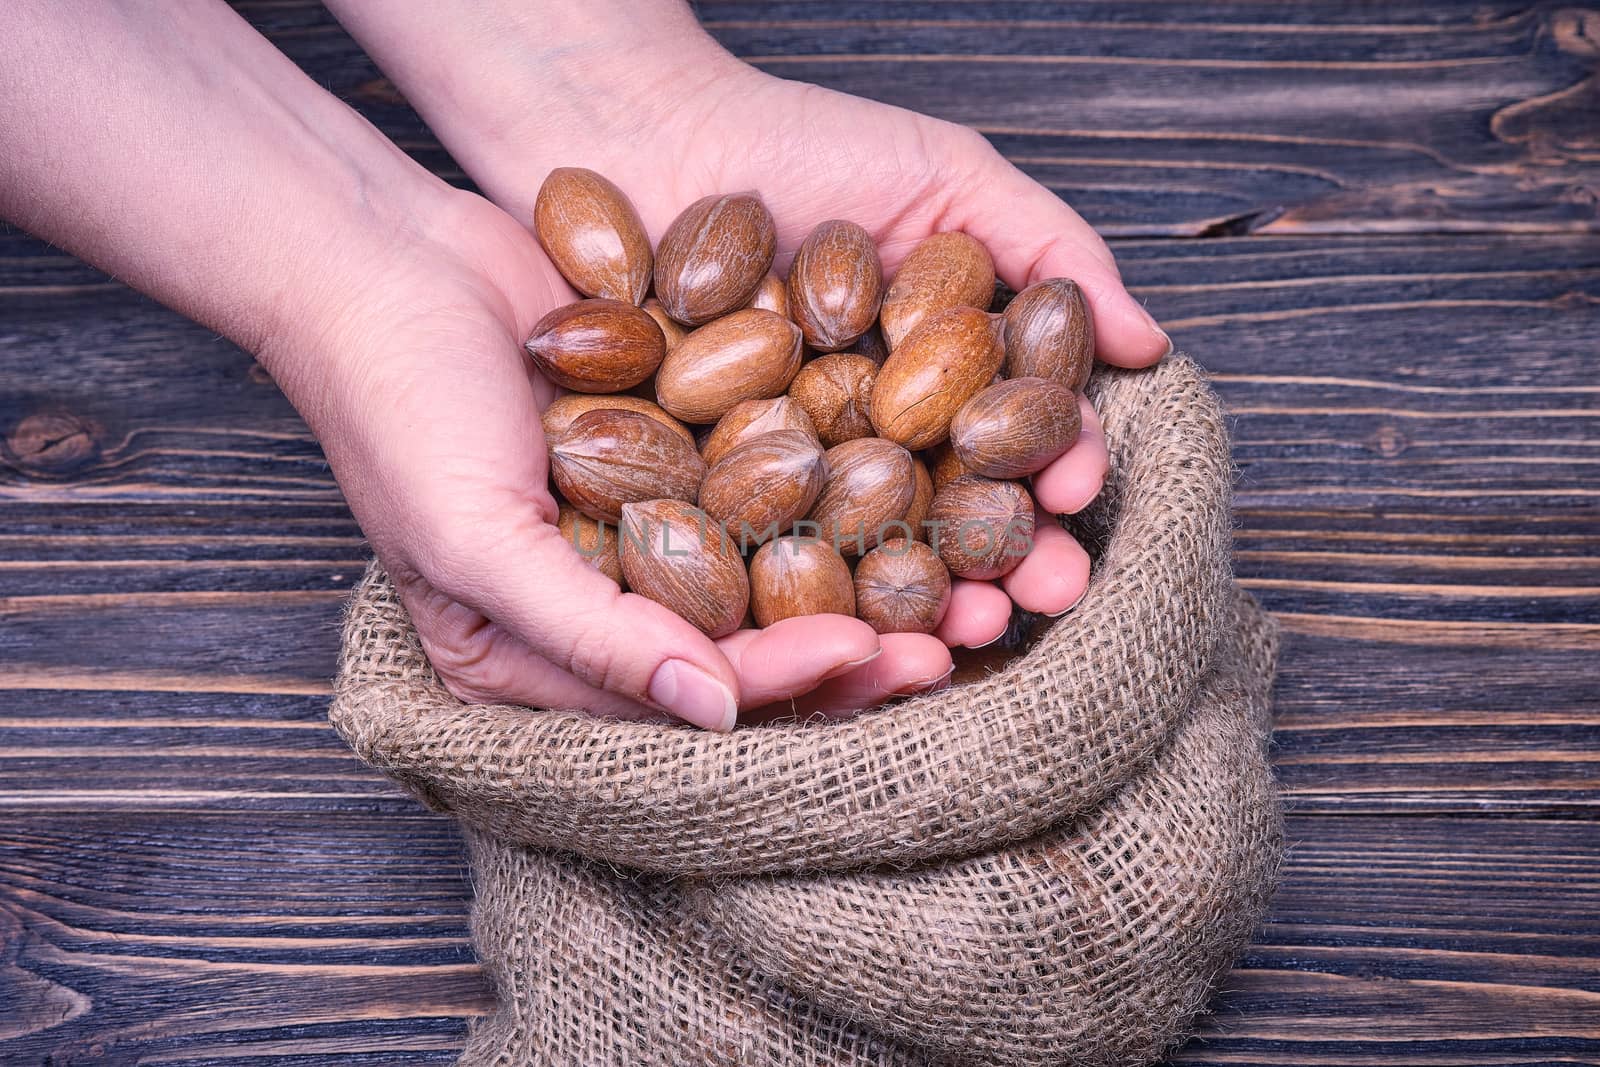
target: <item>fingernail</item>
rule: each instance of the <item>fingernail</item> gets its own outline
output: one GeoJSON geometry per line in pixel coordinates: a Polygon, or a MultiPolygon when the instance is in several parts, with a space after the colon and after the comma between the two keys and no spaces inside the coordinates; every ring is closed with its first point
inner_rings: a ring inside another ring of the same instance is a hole
{"type": "Polygon", "coordinates": [[[849,672],[878,658],[883,654],[884,649],[880,647],[867,656],[862,658],[841,663],[828,672],[824,677],[829,680],[849,672]]]}
{"type": "Polygon", "coordinates": [[[908,684],[895,691],[897,695],[908,695],[931,691],[941,687],[941,683],[947,683],[953,674],[955,669],[954,663],[939,675],[928,679],[908,684]]]}
{"type": "Polygon", "coordinates": [[[1076,600],[1070,605],[1061,611],[1047,616],[1051,618],[1059,618],[1071,612],[1082,603],[1088,593],[1089,589],[1086,585],[1084,590],[1076,600]]]}
{"type": "Polygon", "coordinates": [[[1174,351],[1174,343],[1170,337],[1152,318],[1150,324],[1152,330],[1161,341],[1164,347],[1160,357],[1157,358],[1163,359],[1171,355],[1174,351]]]}
{"type": "Polygon", "coordinates": [[[648,694],[651,701],[692,725],[718,732],[729,732],[737,719],[737,702],[732,692],[725,684],[692,663],[670,658],[659,666],[650,680],[648,694]]]}
{"type": "Polygon", "coordinates": [[[1080,502],[1064,510],[1061,514],[1077,514],[1087,508],[1098,499],[1103,488],[1103,477],[1102,484],[1097,486],[1093,492],[1080,502]]]}
{"type": "Polygon", "coordinates": [[[1001,630],[1003,631],[990,640],[977,645],[967,646],[974,650],[986,648],[1000,641],[1006,635],[1006,630],[1001,630]]]}

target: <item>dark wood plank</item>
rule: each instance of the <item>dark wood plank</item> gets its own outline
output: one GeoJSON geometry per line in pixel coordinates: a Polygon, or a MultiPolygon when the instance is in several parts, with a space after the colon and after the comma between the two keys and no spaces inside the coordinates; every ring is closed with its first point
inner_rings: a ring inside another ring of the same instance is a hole
{"type": "MultiPolygon", "coordinates": [[[[1120,242],[1117,250],[1132,287],[1172,329],[1180,344],[1214,371],[1223,395],[1239,418],[1235,443],[1244,474],[1240,503],[1243,509],[1303,510],[1309,505],[1392,522],[1398,514],[1427,513],[1433,523],[1504,518],[1554,536],[1581,533],[1596,510],[1594,443],[1600,436],[1600,390],[1579,353],[1600,327],[1600,243],[1586,238],[1459,237],[1120,242]]],[[[143,533],[152,513],[168,530],[225,513],[243,529],[212,525],[208,533],[353,534],[320,453],[281,395],[237,351],[142,299],[120,290],[109,294],[21,292],[0,299],[10,347],[28,354],[29,370],[0,389],[0,486],[8,533],[50,535],[80,516],[110,533],[143,533]],[[44,419],[67,422],[48,435],[29,428],[44,419]]]]}
{"type": "MultiPolygon", "coordinates": [[[[1600,245],[1584,238],[1460,236],[1118,243],[1128,277],[1185,346],[1210,366],[1233,411],[1241,475],[1237,564],[1242,580],[1281,616],[1289,636],[1278,693],[1278,765],[1291,801],[1302,811],[1593,811],[1600,795],[1600,714],[1590,682],[1600,642],[1600,503],[1594,480],[1600,437],[1600,391],[1579,352],[1600,332],[1600,245]]],[[[48,409],[91,427],[89,447],[49,462],[0,457],[0,806],[68,810],[88,804],[164,810],[404,808],[407,802],[375,774],[356,765],[318,718],[334,663],[340,595],[360,570],[366,551],[314,443],[285,401],[239,352],[124,290],[0,295],[2,319],[40,367],[0,393],[0,433],[48,409]]]]}
{"type": "MultiPolygon", "coordinates": [[[[0,643],[13,653],[0,678],[0,808],[70,810],[86,806],[143,810],[260,807],[288,810],[403,808],[407,802],[381,776],[355,762],[322,720],[337,641],[338,600],[319,592],[288,601],[262,594],[136,594],[63,602],[7,613],[0,643]]],[[[1290,802],[1301,811],[1594,811],[1600,799],[1600,714],[1591,695],[1596,636],[1592,626],[1400,621],[1286,612],[1287,641],[1277,693],[1276,761],[1290,802]]]]}
{"type": "MultiPolygon", "coordinates": [[[[0,1030],[0,1058],[9,1063],[55,1062],[235,1063],[280,1055],[320,1063],[434,1062],[460,1045],[465,1018],[490,1004],[465,940],[468,893],[454,832],[445,820],[423,816],[143,816],[78,814],[10,818],[0,836],[0,920],[10,924],[0,983],[11,1007],[0,1030]]],[[[1600,823],[1302,817],[1291,819],[1287,874],[1272,915],[1181,1063],[1423,1063],[1600,1062],[1600,823]]]]}
{"type": "Polygon", "coordinates": [[[1291,817],[1285,878],[1265,928],[1225,984],[1212,1018],[1175,1060],[1188,1064],[1476,1064],[1593,1063],[1600,1061],[1600,880],[1600,825],[1593,822],[1517,822],[1470,819],[1371,820],[1291,817]]]}
{"type": "MultiPolygon", "coordinates": [[[[1240,480],[1237,570],[1286,627],[1274,756],[1291,810],[1289,867],[1271,919],[1180,1063],[1600,1064],[1600,713],[1592,681],[1600,647],[1600,393],[1587,354],[1600,330],[1598,10],[1545,3],[1326,5],[894,0],[875,5],[701,0],[701,16],[730,47],[778,74],[817,81],[969,123],[1111,235],[1132,287],[1210,369],[1235,414],[1240,480]]],[[[0,227],[0,870],[0,1063],[446,1064],[488,998],[464,940],[467,888],[454,833],[349,755],[324,722],[341,596],[363,563],[364,547],[316,446],[262,370],[224,343],[40,243],[0,227]]],[[[466,179],[366,58],[313,0],[243,0],[238,7],[294,58],[447,180],[466,179]]]]}
{"type": "Polygon", "coordinates": [[[63,823],[10,819],[0,841],[1,999],[9,1005],[0,1024],[0,1060],[9,1063],[192,1063],[314,1056],[321,1062],[427,1062],[449,1060],[463,1033],[462,1016],[488,1006],[486,990],[464,937],[468,892],[455,837],[444,821],[415,816],[330,823],[274,816],[269,820],[75,818],[63,823]]]}
{"type": "MultiPolygon", "coordinates": [[[[271,809],[281,811],[406,810],[410,802],[381,775],[357,762],[325,723],[326,673],[332,670],[338,605],[330,603],[279,622],[242,604],[190,614],[173,608],[159,615],[164,633],[204,632],[222,650],[252,649],[325,672],[300,676],[269,673],[283,665],[275,660],[250,673],[207,672],[203,658],[173,636],[158,645],[110,642],[116,612],[85,614],[99,647],[115,650],[79,663],[7,668],[0,693],[0,811],[271,809]]],[[[1600,813],[1600,713],[1591,696],[1595,638],[1562,647],[1541,647],[1541,627],[1506,628],[1503,634],[1310,616],[1291,618],[1278,687],[1274,757],[1289,805],[1298,812],[1600,813]]]]}
{"type": "Polygon", "coordinates": [[[1278,4],[1205,5],[1128,4],[1016,5],[954,11],[941,4],[891,4],[867,18],[795,4],[775,13],[764,5],[710,3],[701,11],[735,52],[776,73],[882,99],[974,126],[1108,233],[1186,235],[1472,229],[1594,229],[1597,215],[1582,180],[1548,170],[1553,162],[1579,162],[1595,145],[1596,127],[1582,118],[1597,98],[1583,16],[1550,9],[1459,7],[1452,18],[1435,5],[1421,26],[1348,16],[1333,8],[1287,12],[1278,4]]]}

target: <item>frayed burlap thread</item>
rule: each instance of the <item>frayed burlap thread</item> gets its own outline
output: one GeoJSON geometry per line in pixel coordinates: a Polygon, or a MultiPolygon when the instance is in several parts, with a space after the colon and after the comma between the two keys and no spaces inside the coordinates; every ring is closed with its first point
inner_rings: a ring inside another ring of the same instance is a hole
{"type": "Polygon", "coordinates": [[[1099,371],[1091,385],[1114,461],[1106,492],[1072,527],[1096,556],[1089,594],[1026,654],[988,678],[841,723],[772,725],[719,736],[671,726],[604,722],[564,711],[459,704],[438,683],[385,575],[371,568],[352,601],[332,719],[359,754],[466,827],[475,878],[474,945],[497,990],[499,1010],[475,1025],[462,1063],[506,1065],[1130,1064],[1153,1060],[1182,1037],[1263,913],[1281,854],[1279,811],[1264,752],[1276,635],[1254,603],[1233,588],[1228,560],[1230,467],[1222,413],[1197,368],[1174,358],[1148,372],[1099,371]]]}

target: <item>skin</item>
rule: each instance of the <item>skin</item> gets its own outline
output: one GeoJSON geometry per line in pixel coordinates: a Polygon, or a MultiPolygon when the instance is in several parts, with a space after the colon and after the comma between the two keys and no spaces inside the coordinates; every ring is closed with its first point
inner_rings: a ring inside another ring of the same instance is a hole
{"type": "MultiPolygon", "coordinates": [[[[261,360],[318,437],[355,515],[392,577],[445,684],[461,698],[576,707],[628,718],[673,714],[707,728],[730,728],[736,706],[751,713],[843,714],[945,681],[951,645],[984,645],[1001,635],[1012,602],[1054,614],[1075,604],[1087,582],[1087,556],[1050,522],[1030,557],[1001,583],[958,582],[940,634],[885,637],[844,616],[814,616],[712,642],[662,606],[627,593],[587,566],[557,532],[538,414],[555,391],[526,361],[520,344],[544,312],[575,297],[525,229],[542,175],[559,164],[593,167],[630,193],[654,241],[683,206],[711,192],[759,189],[778,221],[780,271],[815,222],[845,216],[865,226],[880,245],[887,277],[920,238],[963,228],[992,249],[1000,276],[1015,288],[1058,274],[1078,279],[1094,308],[1100,357],[1125,366],[1147,366],[1171,349],[1166,337],[1123,287],[1107,248],[1081,218],[963,127],[762,73],[728,56],[671,0],[437,0],[424,6],[341,0],[328,4],[418,109],[488,198],[444,186],[303,73],[218,0],[9,0],[0,11],[0,127],[0,215],[95,264],[229,338],[261,360]]],[[[1107,467],[1100,425],[1086,408],[1083,440],[1032,483],[1044,513],[1071,512],[1093,500],[1107,467]]]]}

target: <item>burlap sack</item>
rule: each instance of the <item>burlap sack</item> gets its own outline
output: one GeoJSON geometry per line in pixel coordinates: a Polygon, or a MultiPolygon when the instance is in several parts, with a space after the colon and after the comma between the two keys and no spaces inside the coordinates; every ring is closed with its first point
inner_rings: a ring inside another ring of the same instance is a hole
{"type": "Polygon", "coordinates": [[[1281,844],[1278,808],[1263,751],[1276,638],[1262,614],[1232,587],[1228,563],[1230,466],[1221,412],[1194,365],[1176,358],[1149,372],[1099,372],[1091,386],[1113,455],[1113,474],[1099,503],[1072,525],[1097,558],[1088,596],[1028,652],[993,677],[837,724],[765,726],[720,737],[679,727],[602,722],[570,712],[459,704],[437,683],[387,579],[374,567],[356,590],[331,718],[358,753],[467,828],[475,879],[474,942],[499,994],[500,1010],[474,1028],[463,1064],[1122,1064],[1153,1060],[1182,1036],[1260,917],[1274,880],[1281,844]]]}

